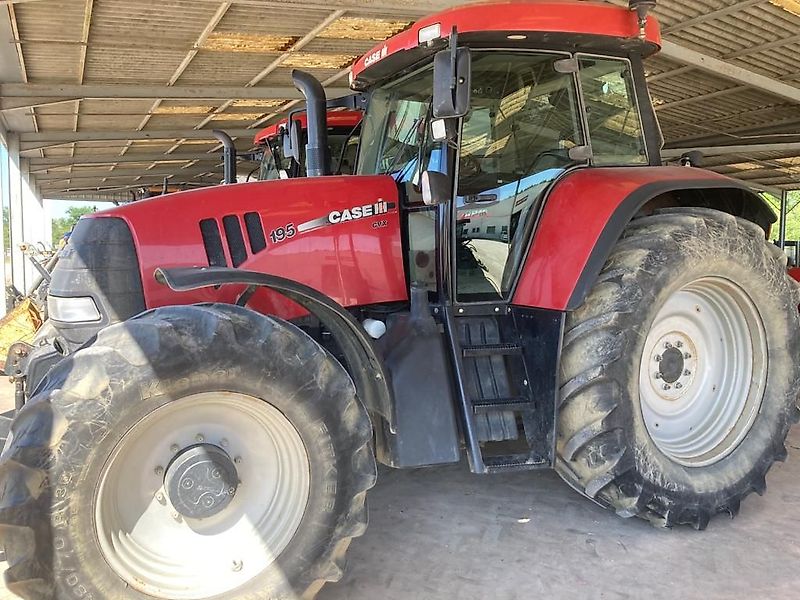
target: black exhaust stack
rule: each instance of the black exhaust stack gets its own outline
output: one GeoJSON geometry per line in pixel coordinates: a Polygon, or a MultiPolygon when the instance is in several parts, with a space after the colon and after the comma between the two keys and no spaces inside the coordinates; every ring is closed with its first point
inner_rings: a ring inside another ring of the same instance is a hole
{"type": "Polygon", "coordinates": [[[236,164],[237,158],[236,149],[233,140],[228,134],[221,130],[213,130],[211,134],[223,144],[224,150],[223,158],[224,170],[224,184],[231,184],[236,183],[237,179],[237,168],[236,164]]]}
{"type": "Polygon", "coordinates": [[[303,94],[306,99],[308,141],[306,148],[306,169],[308,177],[322,176],[330,174],[330,161],[327,136],[327,106],[325,92],[320,82],[310,74],[299,70],[292,70],[292,78],[295,86],[303,94]]]}

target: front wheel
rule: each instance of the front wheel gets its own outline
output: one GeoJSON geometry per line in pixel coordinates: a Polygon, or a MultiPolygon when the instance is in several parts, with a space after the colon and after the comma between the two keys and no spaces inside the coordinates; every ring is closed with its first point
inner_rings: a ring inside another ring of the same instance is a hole
{"type": "Polygon", "coordinates": [[[370,421],[345,370],[313,340],[289,324],[238,307],[211,305],[158,309],[102,331],[93,343],[67,358],[50,373],[14,423],[12,441],[0,464],[4,492],[0,504],[0,532],[9,562],[7,587],[24,598],[221,599],[312,597],[324,582],[341,577],[345,548],[366,526],[365,492],[375,481],[370,421]]]}
{"type": "Polygon", "coordinates": [[[786,274],[786,258],[780,250],[765,241],[763,230],[749,222],[709,209],[671,209],[633,221],[614,250],[583,306],[568,317],[563,347],[557,469],[564,479],[579,491],[624,516],[639,516],[660,525],[689,524],[703,529],[714,514],[725,512],[734,517],[743,498],[751,492],[764,493],[766,473],[773,463],[786,457],[784,443],[789,427],[798,417],[796,402],[800,385],[800,328],[798,287],[786,274]]]}

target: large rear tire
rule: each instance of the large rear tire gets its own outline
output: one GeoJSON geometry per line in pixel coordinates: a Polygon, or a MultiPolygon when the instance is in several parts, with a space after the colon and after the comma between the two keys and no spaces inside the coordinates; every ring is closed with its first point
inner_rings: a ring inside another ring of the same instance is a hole
{"type": "Polygon", "coordinates": [[[662,526],[689,524],[701,530],[716,513],[737,514],[741,500],[751,492],[764,493],[766,474],[774,461],[786,458],[784,442],[790,425],[798,420],[797,398],[800,381],[800,329],[798,285],[786,275],[786,259],[781,250],[765,241],[763,229],[747,221],[710,209],[668,209],[632,222],[612,253],[584,304],[567,318],[562,357],[557,471],[576,490],[625,517],[638,516],[662,526]]]}
{"type": "Polygon", "coordinates": [[[93,342],[64,360],[50,372],[13,424],[11,441],[0,462],[0,536],[9,564],[5,578],[9,589],[24,598],[214,599],[237,600],[313,597],[325,582],[341,578],[344,556],[351,539],[364,533],[367,521],[365,495],[376,479],[370,420],[345,370],[330,354],[295,326],[233,305],[203,305],[157,309],[103,330],[93,342]]]}

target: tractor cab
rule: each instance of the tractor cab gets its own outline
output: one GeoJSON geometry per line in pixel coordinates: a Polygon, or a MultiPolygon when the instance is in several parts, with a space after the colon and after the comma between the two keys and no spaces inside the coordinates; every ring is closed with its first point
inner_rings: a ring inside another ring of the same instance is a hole
{"type": "MultiPolygon", "coordinates": [[[[308,119],[304,111],[292,117],[296,147],[298,151],[292,151],[291,144],[287,144],[291,138],[292,130],[289,126],[289,119],[284,119],[260,131],[256,136],[254,142],[256,146],[264,151],[258,173],[258,180],[286,179],[306,176],[304,147],[307,141],[308,119]]],[[[329,111],[327,118],[327,136],[329,147],[329,154],[333,163],[332,170],[333,174],[353,174],[357,155],[361,119],[363,115],[362,111],[345,111],[329,111]]]]}
{"type": "Polygon", "coordinates": [[[661,137],[647,91],[642,59],[658,50],[660,39],[657,25],[614,7],[595,3],[511,2],[459,7],[423,20],[375,49],[355,64],[351,76],[353,89],[370,89],[370,102],[363,124],[357,174],[390,174],[397,183],[408,213],[410,279],[436,292],[434,247],[437,206],[453,201],[448,230],[453,239],[453,300],[468,302],[507,300],[514,288],[529,237],[545,191],[567,171],[586,167],[660,165],[661,137]]]}

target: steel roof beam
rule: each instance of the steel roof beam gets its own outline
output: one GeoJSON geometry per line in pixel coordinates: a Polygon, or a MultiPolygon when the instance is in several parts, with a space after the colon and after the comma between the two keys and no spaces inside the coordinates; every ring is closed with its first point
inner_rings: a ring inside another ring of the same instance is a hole
{"type": "Polygon", "coordinates": [[[662,44],[661,56],[702,70],[724,78],[793,102],[800,104],[800,88],[760,74],[727,62],[684,47],[665,39],[662,44]]]}
{"type": "MultiPolygon", "coordinates": [[[[212,130],[181,129],[177,130],[166,129],[162,130],[155,129],[151,130],[135,131],[130,130],[110,131],[103,130],[95,131],[49,131],[20,133],[20,140],[24,143],[57,142],[78,142],[120,140],[164,140],[184,138],[197,139],[207,139],[214,142],[212,130]]],[[[256,131],[248,129],[226,130],[233,137],[250,137],[255,135],[256,131]]]]}
{"type": "Polygon", "coordinates": [[[117,163],[138,163],[149,164],[155,162],[202,161],[211,161],[222,162],[221,153],[190,153],[189,152],[168,155],[163,153],[129,154],[124,156],[112,155],[71,156],[42,158],[31,158],[30,162],[32,169],[42,170],[48,167],[67,166],[72,165],[76,166],[85,165],[111,165],[117,163]]]}
{"type": "Polygon", "coordinates": [[[690,151],[699,151],[704,154],[711,156],[718,156],[736,154],[742,154],[768,152],[791,152],[796,151],[800,154],[800,142],[789,142],[785,143],[761,144],[725,145],[702,147],[694,147],[667,149],[662,150],[662,157],[667,158],[677,158],[690,151]]]}
{"type": "MultiPolygon", "coordinates": [[[[292,86],[240,87],[232,86],[188,86],[109,84],[35,84],[5,83],[0,85],[0,95],[4,102],[9,99],[29,98],[35,101],[63,99],[73,100],[80,99],[163,99],[192,100],[196,99],[217,100],[241,99],[246,100],[275,100],[302,99],[301,93],[292,86]]],[[[351,92],[346,88],[328,89],[331,95],[343,95],[351,92]]],[[[11,102],[8,106],[15,104],[11,102]]]]}

